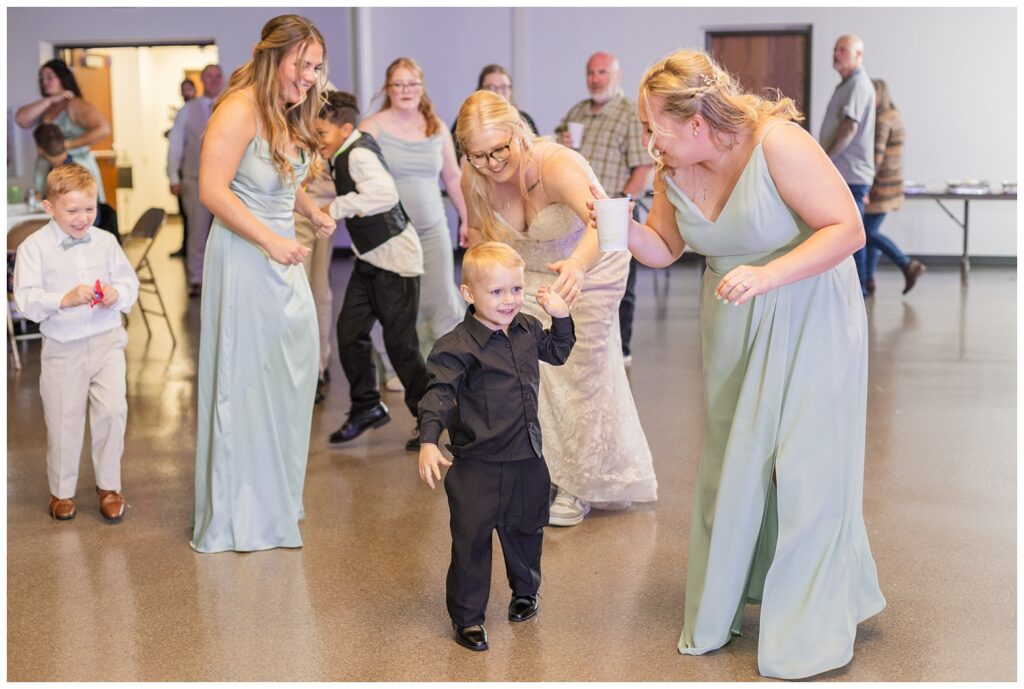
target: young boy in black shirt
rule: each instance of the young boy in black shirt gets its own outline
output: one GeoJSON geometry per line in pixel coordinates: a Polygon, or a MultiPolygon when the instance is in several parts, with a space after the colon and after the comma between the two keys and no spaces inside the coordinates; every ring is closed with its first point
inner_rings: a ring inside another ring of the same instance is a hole
{"type": "Polygon", "coordinates": [[[447,605],[458,644],[479,652],[489,647],[483,625],[491,577],[491,532],[497,528],[512,594],[508,619],[521,622],[537,614],[543,527],[547,524],[550,478],[542,453],[538,410],[539,360],[558,366],[566,361],[576,340],[567,304],[557,293],[541,286],[535,299],[553,320],[548,332],[535,317],[520,313],[524,296],[524,261],[508,244],[487,241],[468,250],[463,261],[462,295],[469,305],[464,321],[436,342],[427,362],[429,382],[419,408],[421,439],[419,462],[420,477],[433,489],[441,477],[440,465],[451,467],[444,478],[451,516],[452,558],[447,577],[447,605]],[[453,461],[447,460],[436,445],[442,429],[448,428],[453,461]]]}

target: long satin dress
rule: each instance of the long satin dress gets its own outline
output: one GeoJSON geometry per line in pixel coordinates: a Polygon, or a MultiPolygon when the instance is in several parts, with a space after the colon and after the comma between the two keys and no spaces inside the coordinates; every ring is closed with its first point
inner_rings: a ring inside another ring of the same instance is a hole
{"type": "Polygon", "coordinates": [[[711,223],[670,178],[666,194],[675,209],[678,228],[687,245],[708,258],[702,286],[701,321],[706,416],[703,445],[690,531],[684,626],[678,646],[680,653],[698,655],[720,648],[739,632],[746,602],[761,602],[758,662],[761,675],[789,679],[809,677],[851,661],[857,624],[885,607],[868,541],[862,512],[867,384],[867,329],[865,308],[852,256],[826,272],[772,290],[740,306],[717,300],[715,290],[722,277],[737,265],[763,265],[803,243],[813,232],[779,196],[759,143],[716,222],[711,223]]]}
{"type": "Polygon", "coordinates": [[[453,244],[439,185],[439,176],[443,165],[442,150],[442,136],[438,134],[419,141],[408,141],[392,135],[382,129],[378,138],[383,156],[395,181],[401,202],[418,234],[423,252],[424,272],[420,279],[420,297],[417,322],[417,332],[422,352],[429,353],[435,341],[462,321],[466,306],[458,291],[454,276],[454,261],[453,244]]]}
{"type": "MultiPolygon", "coordinates": [[[[207,244],[203,278],[198,386],[198,426],[196,443],[195,506],[193,548],[199,552],[250,551],[302,545],[298,523],[303,517],[302,495],[319,361],[317,318],[310,286],[302,265],[285,266],[270,259],[259,247],[230,230],[215,217],[207,244]]],[[[246,150],[230,188],[256,217],[277,234],[295,239],[293,212],[296,184],[279,176],[271,161],[267,142],[257,135],[246,150]]],[[[304,155],[300,161],[292,161],[296,181],[304,178],[309,164],[304,155]]]]}
{"type": "MultiPolygon", "coordinates": [[[[608,252],[588,272],[580,294],[571,311],[578,341],[564,366],[541,365],[539,413],[544,440],[544,452],[553,484],[590,503],[649,502],[657,500],[657,485],[652,455],[638,414],[624,366],[617,310],[625,289],[630,257],[627,252],[608,252]]],[[[558,277],[547,269],[547,264],[568,258],[584,235],[585,225],[566,204],[558,203],[545,206],[531,221],[525,235],[509,227],[507,241],[525,260],[525,296],[523,310],[550,327],[551,317],[535,302],[538,287],[552,284],[558,277]]],[[[599,184],[591,171],[592,183],[599,184]]]]}

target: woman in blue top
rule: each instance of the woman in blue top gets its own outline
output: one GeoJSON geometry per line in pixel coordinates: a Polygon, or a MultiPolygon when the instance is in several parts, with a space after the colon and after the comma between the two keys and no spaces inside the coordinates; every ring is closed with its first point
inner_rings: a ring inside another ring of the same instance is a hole
{"type": "Polygon", "coordinates": [[[451,134],[435,112],[426,90],[423,71],[415,61],[405,57],[394,60],[386,71],[385,97],[381,109],[360,123],[358,128],[371,134],[379,143],[390,173],[394,178],[402,204],[419,236],[423,251],[424,273],[421,277],[417,328],[421,350],[428,354],[435,341],[463,320],[465,306],[455,284],[453,247],[439,184],[439,176],[460,218],[459,241],[466,247],[466,211],[460,184],[461,178],[451,134]]]}
{"type": "MultiPolygon", "coordinates": [[[[15,114],[15,121],[21,128],[32,128],[44,123],[52,123],[60,129],[65,139],[65,148],[74,161],[89,170],[97,180],[99,201],[105,203],[105,195],[97,161],[89,146],[111,135],[111,125],[100,111],[83,98],[74,75],[64,61],[56,59],[44,63],[39,72],[39,83],[41,98],[18,109],[15,114]]],[[[45,179],[52,166],[43,157],[36,159],[34,185],[41,193],[45,185],[45,179]]]]}
{"type": "Polygon", "coordinates": [[[703,445],[691,522],[684,625],[678,648],[682,654],[700,655],[721,647],[740,631],[745,602],[760,602],[758,669],[766,676],[794,679],[821,673],[850,662],[857,624],[884,608],[862,513],[867,380],[867,317],[852,254],[866,242],[863,227],[849,189],[817,142],[793,121],[801,118],[790,98],[770,102],[742,92],[734,80],[702,51],[679,51],[655,63],[642,78],[637,109],[657,169],[654,203],[644,226],[631,221],[628,248],[641,263],[664,267],[678,258],[686,245],[707,258],[700,312],[706,412],[703,445]]]}
{"type": "Polygon", "coordinates": [[[234,72],[209,121],[200,157],[200,197],[215,218],[209,235],[204,265],[198,383],[195,519],[191,546],[199,552],[246,551],[302,546],[298,523],[303,517],[302,494],[319,360],[316,308],[302,262],[309,250],[295,239],[294,211],[309,218],[323,238],[332,235],[335,224],[300,187],[311,165],[319,164],[314,122],[323,100],[325,53],[323,37],[306,18],[284,14],[266,23],[250,61],[234,72]]]}

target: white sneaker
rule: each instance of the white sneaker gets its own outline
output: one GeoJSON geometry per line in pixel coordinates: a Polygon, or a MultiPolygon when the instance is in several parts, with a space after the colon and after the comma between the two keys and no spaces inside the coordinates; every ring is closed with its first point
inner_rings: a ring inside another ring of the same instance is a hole
{"type": "Polygon", "coordinates": [[[633,363],[633,359],[632,355],[625,355],[623,358],[624,366],[627,367],[631,367],[632,361],[633,363]]]}
{"type": "Polygon", "coordinates": [[[397,376],[390,376],[385,383],[385,388],[387,391],[397,393],[404,392],[404,387],[400,380],[397,376]]]}
{"type": "Polygon", "coordinates": [[[628,501],[611,501],[609,502],[592,502],[591,505],[593,508],[607,511],[620,511],[628,509],[632,503],[628,501]]]}
{"type": "Polygon", "coordinates": [[[549,511],[549,524],[553,526],[573,526],[582,522],[590,510],[590,505],[585,501],[560,489],[549,511]]]}

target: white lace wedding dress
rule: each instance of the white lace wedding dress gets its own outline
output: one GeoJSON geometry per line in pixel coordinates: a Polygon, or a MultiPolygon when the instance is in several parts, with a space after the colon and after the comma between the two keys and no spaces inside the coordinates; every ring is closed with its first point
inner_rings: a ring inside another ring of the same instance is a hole
{"type": "MultiPolygon", "coordinates": [[[[629,260],[628,252],[606,253],[587,274],[580,296],[571,309],[577,341],[567,362],[562,367],[541,363],[539,410],[543,441],[543,451],[554,485],[590,503],[621,502],[648,502],[656,500],[657,486],[649,447],[639,419],[623,363],[618,308],[625,289],[629,260]]],[[[552,284],[557,277],[545,265],[568,258],[583,236],[585,225],[567,205],[559,203],[546,206],[532,220],[525,235],[508,228],[508,241],[523,257],[526,262],[524,311],[550,326],[550,318],[536,302],[536,293],[539,286],[552,284]]]]}

